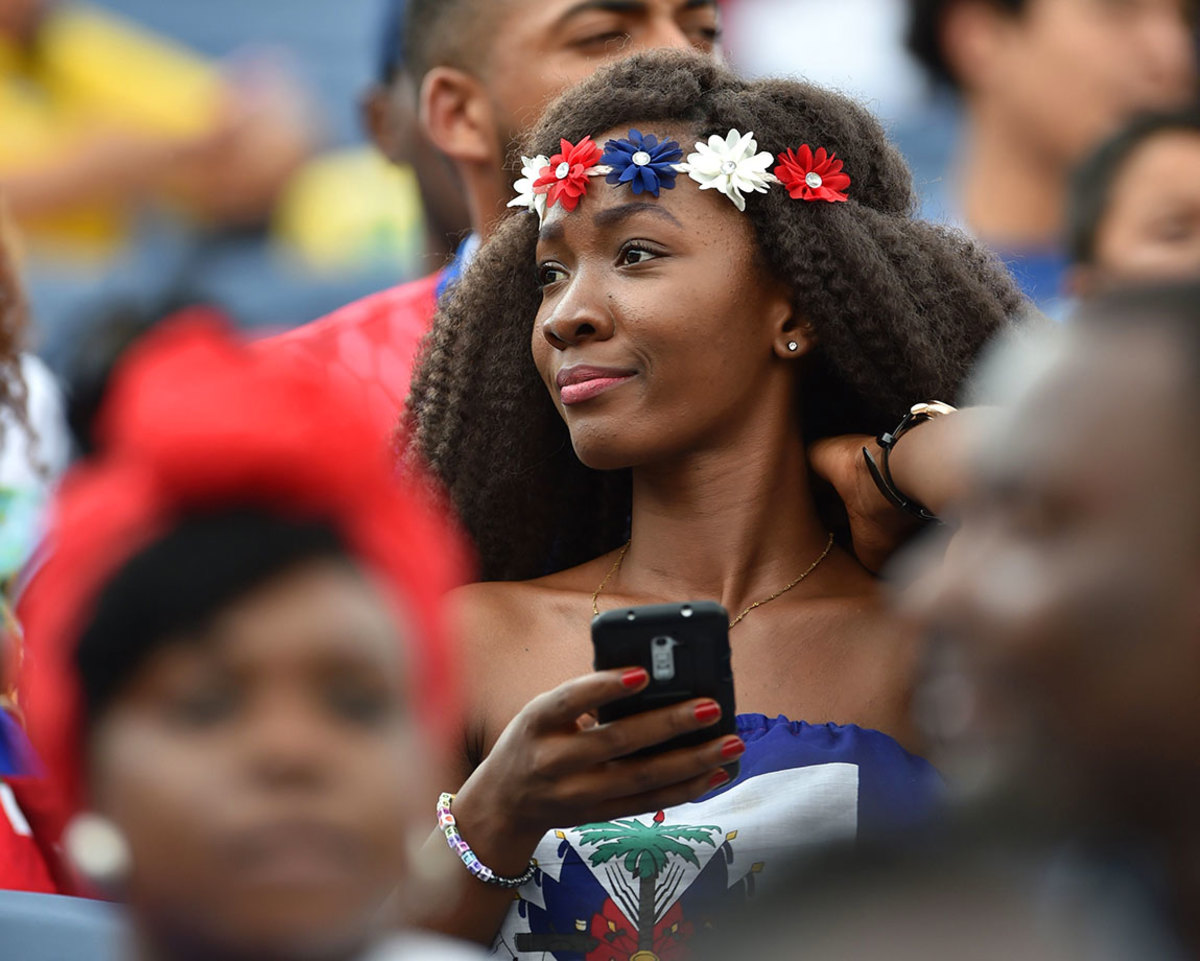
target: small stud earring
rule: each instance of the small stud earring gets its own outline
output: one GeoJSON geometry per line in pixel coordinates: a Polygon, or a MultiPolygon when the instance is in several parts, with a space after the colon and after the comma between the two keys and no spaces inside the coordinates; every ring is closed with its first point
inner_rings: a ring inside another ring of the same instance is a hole
{"type": "Polygon", "coordinates": [[[792,341],[787,344],[787,349],[791,352],[796,352],[799,346],[797,342],[792,341]]]}

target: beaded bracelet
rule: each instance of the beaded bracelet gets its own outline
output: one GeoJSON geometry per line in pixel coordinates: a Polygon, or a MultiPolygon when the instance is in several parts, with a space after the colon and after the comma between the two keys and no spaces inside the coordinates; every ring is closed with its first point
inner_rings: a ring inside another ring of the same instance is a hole
{"type": "Polygon", "coordinates": [[[463,839],[457,828],[457,822],[450,808],[456,795],[445,793],[440,795],[437,807],[437,824],[445,836],[448,846],[461,860],[464,865],[473,876],[482,882],[510,889],[522,886],[532,880],[537,868],[536,862],[532,860],[527,868],[519,877],[506,877],[498,875],[482,863],[463,839]]]}

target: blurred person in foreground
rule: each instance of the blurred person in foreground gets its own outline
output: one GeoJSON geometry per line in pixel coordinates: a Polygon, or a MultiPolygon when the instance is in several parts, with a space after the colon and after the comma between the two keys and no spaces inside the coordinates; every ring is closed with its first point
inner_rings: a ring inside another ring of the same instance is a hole
{"type": "MultiPolygon", "coordinates": [[[[903,595],[904,605],[942,647],[921,699],[923,728],[939,747],[933,755],[965,801],[952,833],[898,849],[859,849],[856,862],[817,866],[797,879],[820,877],[824,887],[804,904],[778,897],[760,904],[750,920],[734,931],[770,957],[900,959],[940,957],[1070,959],[1180,959],[1200,953],[1200,701],[1200,445],[1191,426],[1200,411],[1200,282],[1105,292],[1083,306],[1076,322],[1021,360],[1015,401],[975,434],[962,483],[943,500],[915,474],[906,475],[907,493],[930,498],[953,523],[947,551],[944,537],[907,557],[914,586],[903,595]]],[[[731,941],[721,940],[704,957],[721,957],[731,941]]]]}
{"type": "MultiPolygon", "coordinates": [[[[1060,819],[1060,826],[1086,847],[1114,858],[1155,897],[1190,953],[1200,948],[1200,743],[1200,452],[1193,425],[1200,412],[1200,282],[1112,291],[1085,305],[1042,371],[979,448],[948,556],[917,593],[916,610],[930,630],[960,650],[973,704],[996,709],[978,711],[978,720],[1002,733],[1009,775],[1030,805],[1060,819]]],[[[971,731],[970,711],[960,729],[971,731]]]]}
{"type": "Polygon", "coordinates": [[[0,0],[0,183],[36,254],[61,262],[104,263],[130,243],[136,214],[148,201],[180,211],[207,227],[257,225],[269,215],[283,184],[312,148],[312,135],[303,104],[290,80],[266,64],[252,64],[240,75],[226,74],[187,50],[101,8],[84,3],[43,0],[0,0]]]}
{"type": "MultiPolygon", "coordinates": [[[[442,594],[461,578],[461,555],[452,537],[417,496],[398,485],[355,405],[273,358],[253,357],[211,323],[184,323],[156,331],[134,349],[118,374],[102,418],[100,452],[72,470],[60,495],[47,554],[22,603],[28,627],[21,699],[54,802],[40,810],[45,838],[62,841],[83,886],[126,901],[133,925],[128,959],[357,960],[389,931],[430,881],[409,864],[410,826],[425,821],[412,807],[430,789],[456,718],[455,667],[441,621],[442,594]]],[[[383,949],[382,957],[455,957],[453,945],[425,942],[383,949]]]]}
{"type": "Polygon", "coordinates": [[[1175,278],[1200,278],[1200,106],[1184,110],[1140,116],[1107,141],[1081,165],[1072,178],[1068,218],[1068,250],[1071,262],[1070,290],[1083,299],[1120,284],[1175,278]]]}
{"type": "Polygon", "coordinates": [[[473,230],[449,265],[429,277],[370,296],[316,322],[265,342],[265,350],[281,350],[323,368],[329,379],[357,392],[376,420],[381,438],[388,438],[407,396],[416,352],[432,323],[438,299],[455,283],[482,240],[488,239],[509,202],[518,159],[515,149],[547,103],[572,84],[592,75],[601,65],[640,50],[656,48],[694,49],[714,55],[719,47],[717,0],[630,0],[619,3],[584,3],[568,0],[410,0],[405,28],[404,83],[417,93],[422,128],[435,148],[449,159],[462,185],[473,230]]]}
{"type": "Polygon", "coordinates": [[[950,86],[961,95],[965,124],[960,152],[942,198],[926,198],[927,216],[959,222],[999,252],[1031,298],[1047,306],[1063,294],[1066,260],[1062,240],[1069,173],[1098,143],[1139,111],[1180,106],[1194,95],[1196,82],[1195,17],[1191,0],[911,0],[910,47],[936,82],[950,86]]]}

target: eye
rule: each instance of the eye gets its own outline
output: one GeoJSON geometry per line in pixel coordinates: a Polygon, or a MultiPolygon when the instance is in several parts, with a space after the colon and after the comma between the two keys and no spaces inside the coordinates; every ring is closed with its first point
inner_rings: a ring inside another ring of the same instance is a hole
{"type": "Polygon", "coordinates": [[[393,701],[388,691],[380,686],[345,682],[332,685],[325,691],[326,702],[334,715],[341,719],[357,725],[368,727],[377,725],[390,714],[393,707],[393,701]]]}
{"type": "Polygon", "coordinates": [[[538,281],[539,287],[544,288],[552,285],[566,279],[566,271],[561,265],[552,262],[540,265],[538,269],[538,281]]]}
{"type": "Polygon", "coordinates": [[[623,47],[629,43],[631,38],[627,32],[614,30],[589,35],[577,41],[575,46],[587,52],[606,51],[623,47]]]}
{"type": "Polygon", "coordinates": [[[239,708],[238,693],[231,684],[215,683],[197,686],[172,696],[166,703],[166,709],[171,720],[181,727],[200,729],[215,726],[233,717],[239,708]]]}
{"type": "Polygon", "coordinates": [[[623,266],[632,266],[644,263],[659,258],[659,254],[641,245],[629,244],[624,247],[619,256],[619,263],[623,266]]]}

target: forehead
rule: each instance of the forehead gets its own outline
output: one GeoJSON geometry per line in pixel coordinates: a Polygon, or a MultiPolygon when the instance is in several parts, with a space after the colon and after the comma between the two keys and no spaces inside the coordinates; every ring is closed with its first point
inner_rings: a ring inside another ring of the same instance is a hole
{"type": "Polygon", "coordinates": [[[390,669],[401,665],[400,628],[395,607],[369,574],[345,562],[319,561],[291,570],[228,606],[213,622],[207,634],[205,648],[222,660],[265,666],[302,663],[315,660],[362,661],[390,669]]]}
{"type": "MultiPolygon", "coordinates": [[[[504,0],[504,10],[501,15],[503,30],[530,37],[552,37],[570,29],[573,24],[606,14],[634,18],[665,14],[677,17],[697,12],[718,13],[718,0],[504,0]]],[[[501,0],[484,0],[490,4],[501,0]]]]}
{"type": "Polygon", "coordinates": [[[1191,405],[1184,392],[1187,368],[1179,347],[1165,331],[1155,328],[1088,329],[1083,319],[1079,327],[1051,348],[1055,357],[1008,412],[981,462],[985,477],[1001,483],[1019,477],[1021,488],[1047,486],[1104,497],[1136,496],[1145,501],[1145,491],[1195,483],[1196,452],[1181,459],[1178,446],[1186,424],[1183,407],[1191,405]]]}
{"type": "Polygon", "coordinates": [[[1118,194],[1125,192],[1131,187],[1143,187],[1156,194],[1164,190],[1200,190],[1200,130],[1175,129],[1161,131],[1151,136],[1136,147],[1128,158],[1116,181],[1118,194]]]}
{"type": "MultiPolygon", "coordinates": [[[[582,226],[602,227],[613,224],[613,218],[606,216],[595,222],[598,212],[637,207],[637,212],[657,216],[650,208],[661,210],[690,232],[709,231],[726,236],[750,236],[749,220],[726,197],[715,190],[702,190],[686,173],[677,173],[673,188],[661,187],[657,198],[646,192],[635,194],[628,184],[609,184],[603,174],[589,178],[587,192],[573,213],[556,204],[548,210],[542,233],[543,238],[558,236],[582,226]]],[[[626,140],[635,128],[644,136],[654,135],[662,145],[671,140],[676,143],[684,159],[695,149],[696,137],[684,124],[634,122],[592,135],[593,140],[603,151],[610,140],[626,140]]],[[[661,216],[663,222],[670,222],[667,216],[661,216]]]]}

